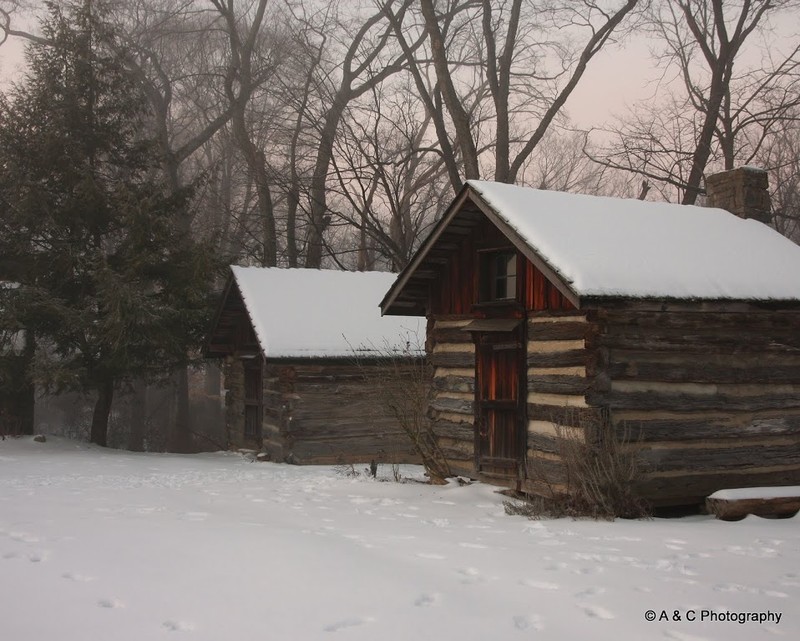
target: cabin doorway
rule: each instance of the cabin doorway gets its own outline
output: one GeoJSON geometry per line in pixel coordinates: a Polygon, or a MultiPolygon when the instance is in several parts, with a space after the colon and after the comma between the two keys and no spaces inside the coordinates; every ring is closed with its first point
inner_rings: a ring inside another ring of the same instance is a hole
{"type": "Polygon", "coordinates": [[[523,370],[524,347],[520,327],[513,331],[501,332],[483,332],[476,334],[476,392],[475,441],[476,467],[479,472],[487,475],[519,478],[525,448],[523,423],[525,414],[524,407],[525,399],[523,379],[520,375],[523,370]]]}
{"type": "Polygon", "coordinates": [[[263,365],[261,357],[243,360],[244,370],[244,435],[246,439],[260,440],[262,435],[261,430],[263,411],[263,365]]]}

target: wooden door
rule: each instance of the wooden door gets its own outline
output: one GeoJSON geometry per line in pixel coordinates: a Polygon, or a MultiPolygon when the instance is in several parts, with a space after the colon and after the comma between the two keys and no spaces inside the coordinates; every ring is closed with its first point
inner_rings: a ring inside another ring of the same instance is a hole
{"type": "Polygon", "coordinates": [[[520,375],[524,367],[524,352],[519,330],[512,332],[490,332],[479,334],[476,338],[476,367],[477,371],[476,386],[476,464],[478,471],[488,474],[514,477],[518,476],[524,453],[524,401],[524,378],[520,375]]]}
{"type": "Polygon", "coordinates": [[[261,438],[261,427],[263,412],[263,379],[262,372],[263,368],[261,358],[244,360],[244,437],[257,440],[261,438]]]}

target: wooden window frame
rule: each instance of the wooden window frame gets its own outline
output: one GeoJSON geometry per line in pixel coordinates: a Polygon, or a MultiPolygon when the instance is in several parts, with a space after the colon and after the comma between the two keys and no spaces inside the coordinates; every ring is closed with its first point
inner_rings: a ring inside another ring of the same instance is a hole
{"type": "Polygon", "coordinates": [[[476,277],[475,281],[476,293],[475,298],[477,306],[503,305],[505,306],[518,304],[520,300],[520,286],[523,276],[521,272],[521,267],[519,254],[514,247],[495,247],[477,250],[476,267],[476,277]],[[497,275],[497,259],[504,256],[514,259],[514,274],[497,275]],[[513,288],[512,295],[504,297],[497,297],[497,284],[501,278],[506,282],[506,293],[510,289],[509,282],[513,278],[513,288]]]}

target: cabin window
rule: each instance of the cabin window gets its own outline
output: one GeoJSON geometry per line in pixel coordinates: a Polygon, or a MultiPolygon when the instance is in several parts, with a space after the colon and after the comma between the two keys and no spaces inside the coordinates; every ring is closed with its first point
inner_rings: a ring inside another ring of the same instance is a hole
{"type": "Polygon", "coordinates": [[[511,250],[485,251],[479,253],[479,269],[480,273],[479,292],[479,302],[487,302],[513,300],[517,298],[517,256],[515,251],[511,250]]]}

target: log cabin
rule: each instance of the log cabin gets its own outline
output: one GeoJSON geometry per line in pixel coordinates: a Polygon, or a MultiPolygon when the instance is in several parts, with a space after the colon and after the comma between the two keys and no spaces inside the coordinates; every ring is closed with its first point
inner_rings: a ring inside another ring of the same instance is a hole
{"type": "Polygon", "coordinates": [[[636,490],[654,505],[696,504],[720,488],[800,484],[800,248],[763,223],[770,216],[766,172],[745,167],[707,178],[709,208],[552,192],[483,181],[468,181],[383,299],[381,306],[384,315],[427,316],[427,349],[435,369],[430,415],[435,434],[453,472],[533,494],[567,487],[563,438],[589,442],[609,433],[638,460],[643,473],[636,490]]]}
{"type": "Polygon", "coordinates": [[[376,302],[397,276],[391,273],[245,267],[233,266],[204,351],[207,358],[221,358],[226,390],[226,430],[230,448],[261,450],[272,460],[300,464],[329,464],[369,462],[414,463],[417,459],[412,444],[381,397],[381,383],[401,363],[420,357],[415,351],[416,319],[381,318],[376,302]]]}

